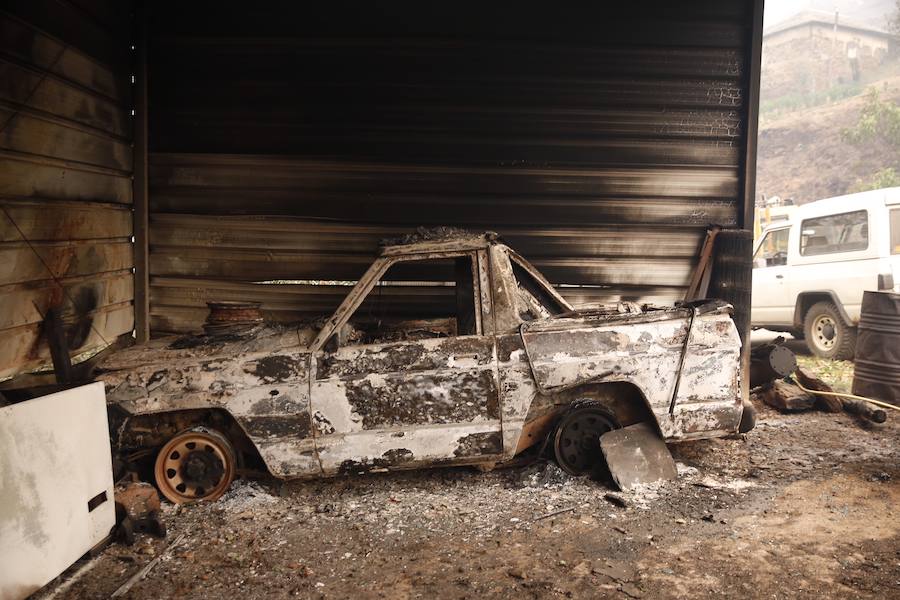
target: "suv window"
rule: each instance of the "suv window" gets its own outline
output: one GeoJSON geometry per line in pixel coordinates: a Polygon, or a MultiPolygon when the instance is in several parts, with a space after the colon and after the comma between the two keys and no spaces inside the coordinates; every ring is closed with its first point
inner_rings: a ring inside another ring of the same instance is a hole
{"type": "Polygon", "coordinates": [[[891,254],[900,254],[900,209],[895,209],[890,211],[891,250],[891,254]]]}
{"type": "Polygon", "coordinates": [[[804,256],[810,256],[864,250],[868,247],[868,230],[867,211],[862,210],[852,212],[804,220],[801,224],[800,253],[804,256]]]}
{"type": "Polygon", "coordinates": [[[789,229],[785,228],[767,232],[754,257],[754,267],[766,267],[786,265],[787,261],[789,229]]]}

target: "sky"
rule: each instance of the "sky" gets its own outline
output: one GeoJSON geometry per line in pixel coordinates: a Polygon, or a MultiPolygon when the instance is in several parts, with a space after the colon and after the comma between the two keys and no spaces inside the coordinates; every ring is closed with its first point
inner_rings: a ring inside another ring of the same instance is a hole
{"type": "Polygon", "coordinates": [[[836,8],[841,15],[856,21],[882,27],[884,26],[885,16],[895,9],[895,0],[765,0],[764,27],[770,27],[804,10],[815,10],[833,12],[836,8]]]}

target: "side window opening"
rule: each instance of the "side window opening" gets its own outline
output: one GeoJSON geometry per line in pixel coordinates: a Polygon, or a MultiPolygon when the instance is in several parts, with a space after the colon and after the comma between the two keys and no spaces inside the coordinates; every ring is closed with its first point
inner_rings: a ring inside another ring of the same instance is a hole
{"type": "Polygon", "coordinates": [[[398,261],[391,266],[371,290],[350,319],[341,336],[341,345],[381,343],[479,334],[476,314],[474,257],[468,254],[449,258],[398,261]]]}
{"type": "Polygon", "coordinates": [[[513,272],[517,285],[517,312],[525,322],[566,312],[566,308],[559,305],[555,298],[549,294],[543,285],[538,281],[519,263],[515,257],[510,256],[513,272]]]}
{"type": "Polygon", "coordinates": [[[789,229],[784,229],[774,230],[767,232],[754,257],[754,268],[760,268],[786,265],[789,242],[789,229]]]}
{"type": "Polygon", "coordinates": [[[868,224],[867,211],[861,210],[852,212],[803,220],[801,224],[800,254],[804,256],[814,256],[835,253],[864,250],[868,248],[868,224]]]}

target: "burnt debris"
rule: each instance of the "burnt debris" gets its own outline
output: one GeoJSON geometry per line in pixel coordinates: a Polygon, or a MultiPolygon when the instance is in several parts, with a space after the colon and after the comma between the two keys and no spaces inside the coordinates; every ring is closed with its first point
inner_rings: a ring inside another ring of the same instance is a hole
{"type": "Polygon", "coordinates": [[[263,323],[264,320],[260,311],[261,302],[207,301],[210,312],[203,327],[207,335],[213,336],[225,334],[243,334],[249,332],[263,323]]]}
{"type": "Polygon", "coordinates": [[[443,242],[457,240],[481,240],[486,239],[492,241],[498,240],[499,236],[494,232],[490,232],[478,233],[460,228],[444,226],[430,228],[422,227],[417,228],[413,233],[409,233],[395,238],[383,238],[380,242],[380,246],[400,246],[428,242],[443,242]]]}

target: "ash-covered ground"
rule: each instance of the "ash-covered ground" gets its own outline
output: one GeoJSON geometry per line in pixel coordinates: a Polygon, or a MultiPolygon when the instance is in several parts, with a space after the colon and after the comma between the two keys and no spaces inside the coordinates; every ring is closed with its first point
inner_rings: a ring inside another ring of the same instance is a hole
{"type": "Polygon", "coordinates": [[[884,426],[866,425],[847,415],[812,412],[785,416],[760,406],[759,427],[742,438],[687,443],[671,446],[680,470],[679,480],[614,494],[600,482],[570,477],[548,462],[486,473],[464,468],[356,476],[280,486],[270,481],[237,482],[233,490],[218,503],[164,509],[170,535],[164,541],[143,535],[134,546],[111,545],[97,558],[75,566],[83,569],[76,579],[69,572],[42,594],[45,598],[106,598],[135,572],[160,554],[164,557],[124,598],[220,598],[239,593],[241,600],[281,598],[547,598],[559,597],[664,598],[900,598],[900,427],[894,414],[884,426]],[[168,548],[183,533],[180,545],[168,548]]]}

